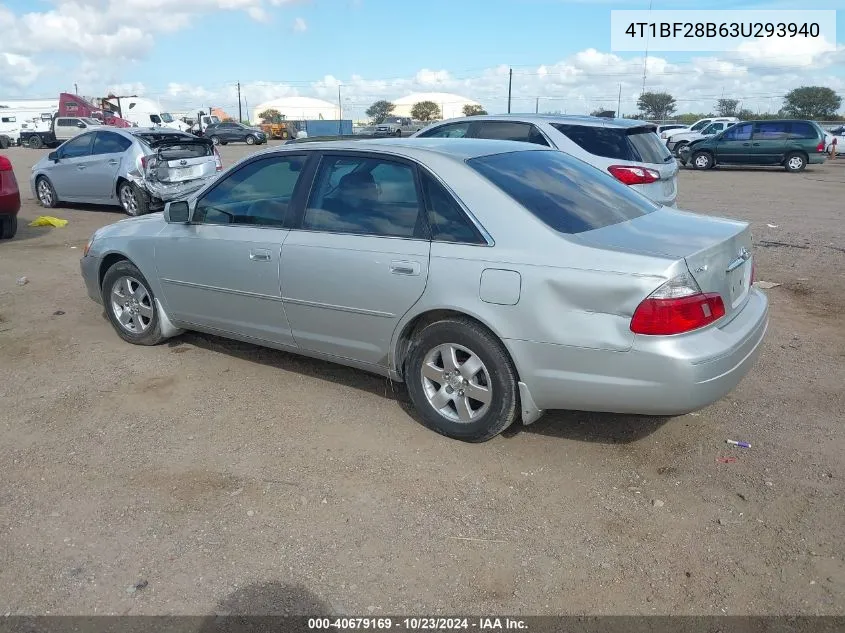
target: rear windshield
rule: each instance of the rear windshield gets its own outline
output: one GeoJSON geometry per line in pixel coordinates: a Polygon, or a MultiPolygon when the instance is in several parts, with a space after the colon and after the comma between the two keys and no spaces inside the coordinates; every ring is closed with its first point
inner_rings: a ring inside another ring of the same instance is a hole
{"type": "Polygon", "coordinates": [[[164,140],[177,141],[196,141],[198,138],[192,135],[169,132],[163,132],[159,133],[153,132],[143,133],[135,134],[136,137],[143,141],[148,145],[151,145],[164,140]]]}
{"type": "Polygon", "coordinates": [[[636,218],[656,210],[659,206],[603,172],[562,152],[552,151],[521,151],[473,158],[467,161],[469,165],[554,230],[569,234],[579,233],[608,226],[636,218]]]}
{"type": "Polygon", "coordinates": [[[630,128],[626,129],[598,127],[553,123],[554,127],[586,151],[594,155],[617,160],[632,161],[656,164],[662,164],[671,161],[671,154],[651,127],[630,128]]]}

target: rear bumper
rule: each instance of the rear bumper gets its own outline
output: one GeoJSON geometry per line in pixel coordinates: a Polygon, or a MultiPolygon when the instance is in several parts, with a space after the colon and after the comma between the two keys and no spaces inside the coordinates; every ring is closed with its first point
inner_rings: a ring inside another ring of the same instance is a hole
{"type": "Polygon", "coordinates": [[[632,350],[624,352],[568,347],[525,341],[510,340],[505,341],[517,366],[522,381],[539,409],[562,409],[650,415],[679,415],[702,408],[720,399],[733,390],[750,369],[757,357],[768,326],[768,300],[758,289],[751,289],[746,305],[732,320],[724,325],[677,337],[636,336],[632,350]]]}
{"type": "Polygon", "coordinates": [[[825,153],[815,153],[813,154],[809,154],[809,159],[808,164],[824,164],[829,157],[829,155],[825,153]]]}

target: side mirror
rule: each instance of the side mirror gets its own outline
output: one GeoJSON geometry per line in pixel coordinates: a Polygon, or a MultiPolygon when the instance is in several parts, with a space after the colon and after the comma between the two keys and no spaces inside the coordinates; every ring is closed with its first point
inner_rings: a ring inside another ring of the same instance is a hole
{"type": "Polygon", "coordinates": [[[84,123],[82,122],[78,122],[77,125],[78,128],[82,128],[84,129],[86,127],[84,123]]]}
{"type": "Polygon", "coordinates": [[[185,224],[190,221],[190,207],[187,201],[172,201],[174,202],[169,202],[165,205],[164,216],[165,221],[169,223],[180,223],[185,224]]]}
{"type": "Polygon", "coordinates": [[[53,151],[48,154],[48,159],[54,161],[54,162],[58,162],[60,157],[57,151],[53,151]]]}

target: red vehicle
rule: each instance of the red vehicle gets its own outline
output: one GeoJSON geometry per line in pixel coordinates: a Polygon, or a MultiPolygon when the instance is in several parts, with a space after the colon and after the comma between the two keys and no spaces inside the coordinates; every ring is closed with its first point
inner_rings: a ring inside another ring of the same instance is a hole
{"type": "Polygon", "coordinates": [[[17,232],[17,217],[21,204],[19,189],[10,160],[5,155],[0,155],[0,239],[11,239],[17,232]]]}
{"type": "Polygon", "coordinates": [[[110,109],[112,106],[107,102],[101,100],[101,104],[105,105],[105,107],[99,107],[77,95],[68,93],[60,93],[59,98],[59,105],[58,116],[63,117],[83,117],[92,118],[101,121],[106,125],[125,128],[134,126],[131,122],[120,117],[114,110],[110,109]]]}

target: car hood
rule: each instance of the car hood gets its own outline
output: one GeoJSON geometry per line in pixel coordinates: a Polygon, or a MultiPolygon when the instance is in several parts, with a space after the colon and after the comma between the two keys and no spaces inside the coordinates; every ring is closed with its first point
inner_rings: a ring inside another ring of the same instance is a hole
{"type": "Polygon", "coordinates": [[[105,238],[141,234],[146,234],[148,235],[156,233],[166,225],[162,212],[158,212],[135,217],[126,218],[100,228],[94,234],[94,239],[99,240],[105,238]]]}

